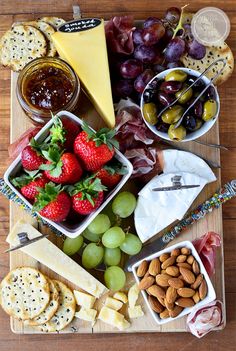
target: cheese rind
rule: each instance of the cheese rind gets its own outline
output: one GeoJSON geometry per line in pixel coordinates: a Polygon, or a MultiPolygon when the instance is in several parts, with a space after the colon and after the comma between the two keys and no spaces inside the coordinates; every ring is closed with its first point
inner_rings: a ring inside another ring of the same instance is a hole
{"type": "MultiPolygon", "coordinates": [[[[25,253],[32,257],[58,274],[85,291],[98,298],[109,290],[106,287],[83,268],[74,261],[69,257],[62,252],[59,248],[46,238],[40,240],[27,246],[21,248],[20,250],[25,253]]],[[[29,239],[35,238],[41,235],[41,233],[29,224],[22,221],[18,221],[12,230],[7,237],[6,241],[13,246],[19,245],[17,234],[21,232],[27,232],[29,239]]]]}
{"type": "Polygon", "coordinates": [[[103,306],[98,316],[98,319],[112,326],[116,327],[120,330],[124,330],[128,328],[129,328],[130,324],[126,319],[125,321],[124,315],[112,309],[107,307],[108,306],[103,306]]]}
{"type": "Polygon", "coordinates": [[[112,128],[115,126],[115,117],[111,89],[110,77],[107,52],[104,24],[103,19],[98,26],[82,31],[68,33],[57,31],[51,37],[55,45],[60,57],[69,63],[78,75],[81,81],[96,109],[109,127],[112,128]]]}
{"type": "Polygon", "coordinates": [[[97,311],[94,309],[87,309],[83,307],[81,307],[80,311],[75,313],[75,317],[79,319],[91,322],[94,322],[97,314],[97,311]]]}
{"type": "Polygon", "coordinates": [[[117,311],[121,309],[123,305],[123,303],[122,302],[111,297],[107,297],[105,301],[105,306],[106,306],[112,309],[117,311]]]}
{"type": "Polygon", "coordinates": [[[95,297],[88,294],[84,293],[80,291],[75,290],[73,291],[76,301],[77,305],[81,306],[87,309],[91,309],[93,306],[96,300],[96,298],[95,297]]]}

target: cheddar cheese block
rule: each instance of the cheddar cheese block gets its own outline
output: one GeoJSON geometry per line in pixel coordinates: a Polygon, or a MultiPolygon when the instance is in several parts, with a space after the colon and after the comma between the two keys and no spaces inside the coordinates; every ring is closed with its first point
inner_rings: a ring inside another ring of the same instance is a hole
{"type": "Polygon", "coordinates": [[[61,58],[68,62],[76,72],[96,109],[104,120],[108,127],[113,128],[115,125],[115,118],[112,98],[110,78],[104,24],[103,19],[88,18],[90,19],[82,19],[68,22],[60,26],[58,31],[53,34],[52,39],[61,58]]]}
{"type": "MultiPolygon", "coordinates": [[[[69,257],[62,252],[59,248],[46,238],[42,239],[29,245],[21,248],[20,250],[25,253],[32,257],[58,274],[85,291],[98,298],[109,290],[106,287],[83,268],[69,257]]],[[[6,240],[12,247],[19,245],[19,241],[17,235],[18,233],[25,232],[28,234],[29,239],[35,238],[41,235],[41,233],[29,224],[22,221],[18,221],[9,234],[6,240]]]]}

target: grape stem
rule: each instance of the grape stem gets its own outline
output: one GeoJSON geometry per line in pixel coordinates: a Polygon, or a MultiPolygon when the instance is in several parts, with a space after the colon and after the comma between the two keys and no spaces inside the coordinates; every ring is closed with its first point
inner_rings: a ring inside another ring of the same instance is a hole
{"type": "Polygon", "coordinates": [[[174,39],[179,30],[183,30],[184,32],[184,29],[182,23],[183,18],[184,10],[188,5],[189,7],[189,4],[187,4],[182,7],[181,8],[181,12],[178,24],[175,29],[173,34],[172,39],[174,39]]]}
{"type": "Polygon", "coordinates": [[[124,229],[125,234],[128,234],[130,230],[131,227],[129,225],[128,227],[124,229]]]}

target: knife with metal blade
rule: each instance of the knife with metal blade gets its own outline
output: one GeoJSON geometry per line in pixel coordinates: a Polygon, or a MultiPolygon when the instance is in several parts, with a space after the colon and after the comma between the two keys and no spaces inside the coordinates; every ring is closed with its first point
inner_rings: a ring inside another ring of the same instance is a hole
{"type": "Polygon", "coordinates": [[[152,191],[170,191],[174,190],[189,189],[201,186],[199,185],[177,185],[175,186],[171,186],[163,187],[153,188],[152,191]]]}

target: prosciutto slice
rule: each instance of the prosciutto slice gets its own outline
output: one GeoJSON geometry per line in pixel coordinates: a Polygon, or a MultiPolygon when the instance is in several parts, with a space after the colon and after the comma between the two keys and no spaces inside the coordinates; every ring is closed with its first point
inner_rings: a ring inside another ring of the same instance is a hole
{"type": "Polygon", "coordinates": [[[188,315],[187,320],[187,327],[190,332],[197,337],[200,338],[204,336],[208,333],[214,329],[218,328],[223,325],[225,323],[223,315],[223,305],[221,301],[217,300],[216,300],[211,303],[194,311],[188,315]]]}
{"type": "Polygon", "coordinates": [[[215,271],[215,263],[216,251],[217,247],[220,247],[221,243],[221,239],[220,235],[214,232],[209,232],[194,241],[193,242],[193,246],[194,245],[202,261],[209,276],[213,275],[215,271]]]}
{"type": "Polygon", "coordinates": [[[106,23],[105,27],[106,39],[108,48],[110,52],[128,55],[132,54],[134,50],[134,46],[132,38],[132,34],[135,29],[134,25],[134,21],[132,16],[116,16],[106,23]]]}

